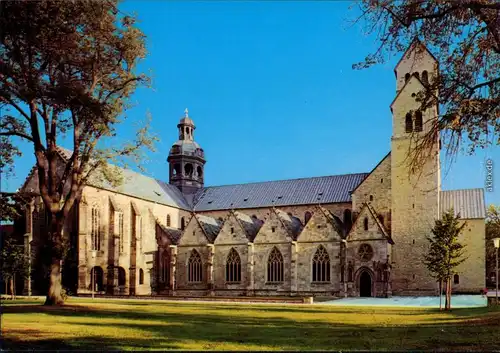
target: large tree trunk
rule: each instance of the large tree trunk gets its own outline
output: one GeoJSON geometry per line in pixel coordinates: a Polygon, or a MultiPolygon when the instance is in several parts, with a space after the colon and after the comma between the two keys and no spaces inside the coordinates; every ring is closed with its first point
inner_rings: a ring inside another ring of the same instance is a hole
{"type": "Polygon", "coordinates": [[[63,219],[58,213],[58,215],[50,214],[48,238],[46,250],[46,263],[48,270],[48,278],[49,284],[47,292],[46,300],[44,305],[62,305],[64,302],[61,291],[62,291],[61,274],[61,263],[64,256],[64,247],[62,239],[63,219]]]}
{"type": "Polygon", "coordinates": [[[60,260],[53,258],[50,266],[49,283],[48,293],[46,298],[45,305],[62,305],[64,302],[61,291],[62,291],[61,278],[61,273],[60,260]]]}

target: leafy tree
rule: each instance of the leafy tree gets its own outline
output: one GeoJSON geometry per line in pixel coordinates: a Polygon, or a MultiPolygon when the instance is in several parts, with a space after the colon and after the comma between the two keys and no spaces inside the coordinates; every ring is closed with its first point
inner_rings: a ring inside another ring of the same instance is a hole
{"type": "Polygon", "coordinates": [[[64,256],[63,225],[73,205],[80,199],[83,187],[92,180],[116,183],[121,181],[116,169],[108,167],[108,160],[125,167],[129,160],[138,163],[141,159],[142,146],[152,149],[155,139],[149,135],[149,124],[145,123],[136,133],[136,138],[122,146],[109,139],[116,135],[116,126],[124,120],[130,97],[137,87],[148,83],[148,77],[137,71],[137,64],[145,55],[145,36],[136,26],[134,17],[122,14],[118,9],[118,0],[89,1],[5,1],[0,3],[0,41],[0,103],[3,114],[0,126],[0,135],[15,154],[15,141],[23,140],[31,144],[36,160],[36,174],[39,192],[48,214],[48,230],[41,241],[44,247],[41,252],[45,264],[50,270],[46,277],[49,283],[45,305],[62,305],[60,263],[64,256]],[[72,150],[67,159],[60,158],[60,143],[65,140],[71,142],[72,150]]]}
{"type": "Polygon", "coordinates": [[[457,267],[465,261],[464,254],[464,246],[457,240],[467,223],[460,224],[460,215],[454,216],[454,212],[452,208],[450,211],[443,213],[442,219],[436,220],[432,232],[432,236],[426,236],[430,244],[429,250],[425,257],[424,261],[430,273],[440,284],[440,292],[443,282],[445,286],[445,310],[451,310],[451,295],[452,289],[451,280],[457,267]]]}
{"type": "Polygon", "coordinates": [[[500,237],[500,206],[496,206],[492,204],[487,208],[486,223],[486,245],[485,243],[486,251],[486,276],[487,274],[486,283],[493,285],[489,274],[494,273],[496,269],[496,250],[493,245],[492,239],[495,238],[500,237]]]}
{"type": "MultiPolygon", "coordinates": [[[[25,254],[23,246],[16,243],[14,239],[10,236],[2,239],[3,241],[2,248],[0,255],[2,277],[5,282],[6,286],[10,290],[12,299],[15,299],[15,290],[14,285],[16,276],[19,277],[26,278],[29,273],[29,262],[27,257],[25,254]]],[[[1,237],[5,237],[4,233],[1,237]]]]}
{"type": "Polygon", "coordinates": [[[440,65],[438,79],[428,83],[426,88],[416,96],[421,103],[421,110],[437,104],[439,108],[439,115],[423,138],[416,138],[416,147],[410,151],[409,164],[416,170],[423,165],[436,141],[435,137],[437,132],[442,132],[441,139],[449,157],[454,157],[461,147],[467,146],[468,152],[472,154],[477,149],[500,143],[500,1],[494,0],[358,0],[360,14],[356,21],[366,24],[367,34],[375,34],[380,44],[375,52],[367,56],[363,62],[353,65],[357,69],[366,68],[385,61],[391,54],[402,53],[415,38],[420,39],[435,55],[440,65]]]}

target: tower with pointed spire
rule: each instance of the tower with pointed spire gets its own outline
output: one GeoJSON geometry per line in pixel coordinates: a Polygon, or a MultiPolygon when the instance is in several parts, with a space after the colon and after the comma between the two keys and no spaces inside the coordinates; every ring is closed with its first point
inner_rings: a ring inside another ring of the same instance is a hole
{"type": "Polygon", "coordinates": [[[173,145],[170,150],[168,158],[169,166],[169,183],[178,187],[185,196],[194,195],[199,189],[203,188],[204,182],[204,165],[206,161],[204,155],[204,151],[194,140],[194,134],[195,126],[193,121],[189,116],[188,108],[186,108],[183,116],[178,124],[179,138],[173,145]]]}

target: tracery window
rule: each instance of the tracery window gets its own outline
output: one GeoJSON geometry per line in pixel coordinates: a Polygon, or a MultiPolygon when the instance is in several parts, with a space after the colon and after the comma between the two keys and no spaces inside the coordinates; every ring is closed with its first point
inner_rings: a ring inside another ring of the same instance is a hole
{"type": "Polygon", "coordinates": [[[226,262],[226,282],[230,282],[237,283],[241,281],[241,260],[239,255],[237,251],[233,248],[232,248],[229,253],[226,262]]]}
{"type": "Polygon", "coordinates": [[[100,236],[100,212],[97,206],[93,206],[91,210],[91,249],[94,250],[100,250],[100,245],[101,241],[100,236]]]}
{"type": "Polygon", "coordinates": [[[284,278],[284,260],[282,255],[280,251],[275,247],[274,247],[270,254],[268,259],[267,278],[267,282],[283,282],[284,278]]]}
{"type": "Polygon", "coordinates": [[[323,246],[319,246],[314,256],[312,264],[312,282],[330,282],[330,261],[329,256],[326,250],[323,246]]]}
{"type": "Polygon", "coordinates": [[[190,256],[188,263],[188,282],[201,282],[203,277],[202,274],[202,262],[200,254],[194,249],[193,249],[190,256]]]}
{"type": "Polygon", "coordinates": [[[117,212],[117,217],[116,221],[118,225],[119,248],[120,253],[123,253],[124,251],[124,226],[123,213],[121,212],[117,212]]]}
{"type": "Polygon", "coordinates": [[[361,244],[358,250],[358,255],[362,261],[368,261],[372,259],[373,255],[373,251],[372,247],[368,244],[361,244]]]}

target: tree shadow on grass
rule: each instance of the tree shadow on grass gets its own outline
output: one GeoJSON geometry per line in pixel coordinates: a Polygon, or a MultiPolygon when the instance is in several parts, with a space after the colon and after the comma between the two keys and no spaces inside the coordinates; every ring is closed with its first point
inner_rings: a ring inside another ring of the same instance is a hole
{"type": "Polygon", "coordinates": [[[76,336],[66,340],[52,339],[42,339],[29,342],[17,341],[9,336],[5,341],[6,349],[35,349],[91,350],[97,348],[101,350],[132,349],[184,349],[183,343],[197,341],[200,349],[229,349],[255,347],[263,347],[267,349],[302,350],[435,350],[441,347],[451,351],[464,350],[497,350],[495,334],[500,334],[499,326],[494,331],[491,326],[458,325],[453,323],[436,326],[436,322],[422,325],[347,325],[340,322],[312,321],[301,321],[279,317],[267,317],[261,318],[228,313],[197,312],[194,305],[186,305],[194,311],[188,313],[170,312],[141,312],[141,307],[136,310],[116,310],[75,305],[68,305],[61,307],[46,307],[38,305],[4,307],[3,312],[7,314],[42,313],[54,316],[54,322],[63,325],[75,325],[75,332],[81,324],[95,327],[96,332],[117,329],[127,329],[144,333],[145,338],[135,338],[111,339],[107,337],[91,336],[76,336]],[[67,321],[66,317],[82,319],[67,321]],[[98,320],[113,319],[108,322],[98,320]]]}

